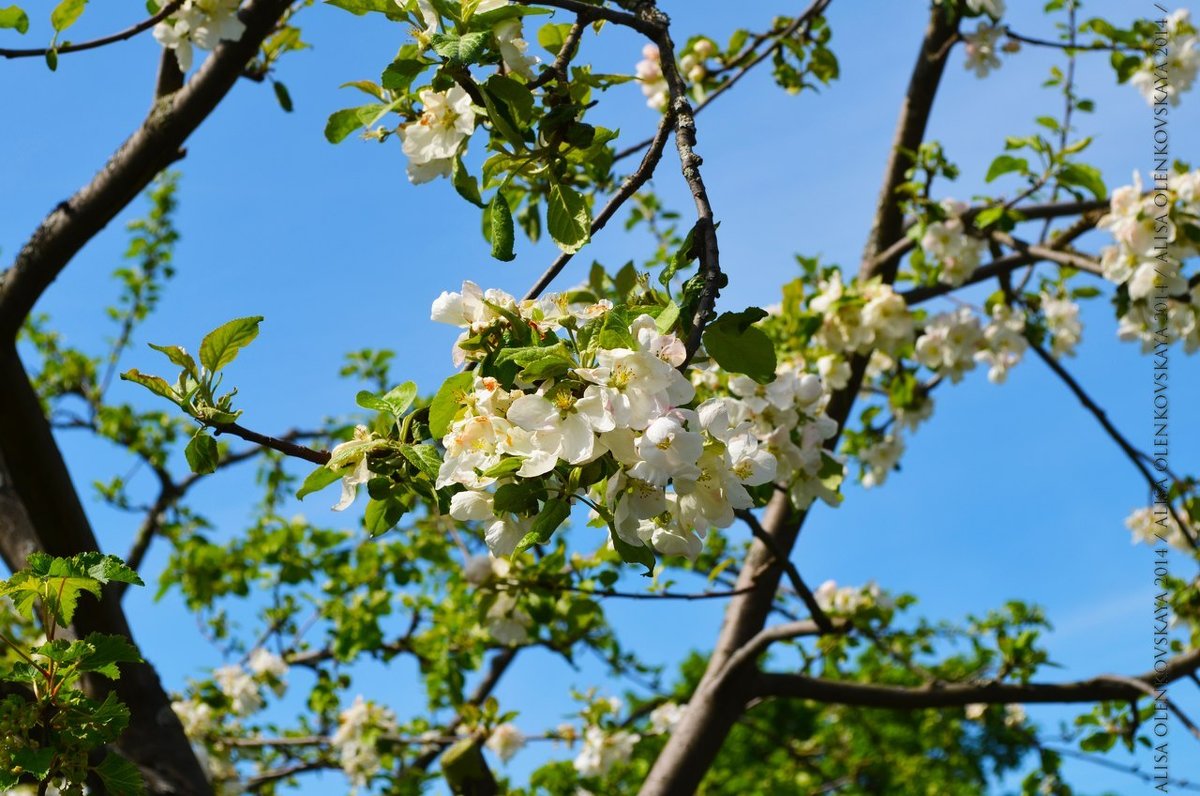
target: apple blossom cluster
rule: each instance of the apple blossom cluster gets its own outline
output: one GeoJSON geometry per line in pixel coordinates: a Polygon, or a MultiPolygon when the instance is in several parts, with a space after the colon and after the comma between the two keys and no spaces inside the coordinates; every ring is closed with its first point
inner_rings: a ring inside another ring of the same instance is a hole
{"type": "Polygon", "coordinates": [[[244,25],[238,17],[239,0],[187,0],[164,21],[158,23],[153,30],[154,37],[164,48],[173,50],[180,70],[185,73],[191,69],[194,57],[194,47],[211,50],[222,40],[236,41],[243,35],[244,25]]]}
{"type": "Polygon", "coordinates": [[[1006,4],[1005,0],[964,0],[966,8],[972,13],[979,14],[981,13],[990,15],[994,19],[1000,19],[1004,14],[1006,10],[1006,4]]]}
{"type": "Polygon", "coordinates": [[[1002,65],[997,53],[999,46],[999,42],[1004,33],[1002,28],[986,22],[979,22],[974,33],[967,34],[964,38],[965,42],[964,46],[966,55],[965,67],[973,71],[978,78],[985,78],[993,69],[997,69],[1002,65]]]}
{"type": "Polygon", "coordinates": [[[638,80],[641,84],[642,91],[646,98],[647,106],[657,111],[665,111],[669,102],[669,93],[667,84],[662,72],[659,49],[656,44],[649,43],[644,46],[642,51],[643,59],[637,63],[635,71],[638,80]]]}
{"type": "Polygon", "coordinates": [[[954,383],[958,383],[966,373],[975,367],[976,357],[983,340],[983,333],[978,317],[974,311],[966,307],[961,307],[953,311],[938,314],[928,320],[916,342],[915,353],[917,360],[936,374],[947,377],[954,383]]]}
{"type": "Polygon", "coordinates": [[[652,710],[649,716],[650,728],[650,733],[654,735],[669,735],[683,719],[687,708],[686,704],[682,705],[672,702],[665,702],[652,710]]]}
{"type": "Polygon", "coordinates": [[[261,686],[266,685],[280,695],[286,690],[286,675],[289,667],[282,658],[262,648],[256,648],[249,656],[245,665],[233,664],[217,668],[213,672],[213,679],[218,689],[229,701],[230,710],[234,715],[243,716],[259,710],[263,705],[261,686]]]}
{"type": "Polygon", "coordinates": [[[1200,285],[1191,286],[1183,272],[1182,260],[1200,254],[1200,244],[1190,235],[1179,234],[1185,224],[1196,230],[1195,220],[1200,213],[1200,171],[1169,175],[1169,191],[1144,192],[1140,176],[1134,173],[1133,184],[1112,191],[1109,211],[1097,224],[1112,234],[1116,245],[1105,247],[1101,253],[1101,268],[1105,278],[1126,288],[1129,300],[1127,309],[1119,320],[1118,335],[1122,340],[1140,340],[1144,351],[1151,351],[1162,341],[1156,331],[1166,328],[1168,341],[1182,340],[1188,354],[1200,348],[1200,285]],[[1159,206],[1163,196],[1167,197],[1166,206],[1159,206]],[[1165,324],[1160,314],[1165,307],[1165,324]]]}
{"type": "Polygon", "coordinates": [[[874,607],[887,608],[892,607],[892,601],[873,580],[862,587],[838,586],[835,580],[826,580],[812,593],[819,607],[826,613],[843,616],[852,615],[866,608],[874,607]]]}
{"type": "Polygon", "coordinates": [[[338,754],[341,767],[354,786],[365,786],[381,766],[381,757],[378,748],[378,742],[383,736],[396,733],[397,725],[394,713],[389,709],[376,704],[358,695],[351,706],[340,714],[338,727],[330,742],[338,754]]]}
{"type": "MultiPolygon", "coordinates": [[[[1011,729],[1015,729],[1021,726],[1026,722],[1027,716],[1023,707],[1018,704],[1004,704],[1003,709],[1004,715],[1003,722],[1005,726],[1011,729]]],[[[972,703],[965,706],[964,711],[966,719],[973,721],[982,721],[986,715],[990,706],[984,703],[972,703]]]]}
{"type": "Polygon", "coordinates": [[[822,317],[822,324],[812,338],[816,344],[836,354],[867,353],[874,349],[893,355],[913,338],[913,320],[904,299],[893,290],[891,286],[874,279],[864,284],[853,282],[848,286],[843,283],[840,272],[836,272],[820,282],[818,294],[809,302],[809,309],[822,317]]]}
{"type": "Polygon", "coordinates": [[[965,203],[947,198],[939,204],[946,218],[928,223],[920,241],[921,248],[930,259],[940,266],[938,281],[953,286],[962,285],[977,269],[982,258],[983,241],[966,233],[963,216],[968,209],[965,203]]]}
{"type": "Polygon", "coordinates": [[[983,333],[983,346],[975,355],[977,360],[988,365],[988,380],[995,384],[1005,383],[1009,371],[1019,363],[1028,347],[1028,340],[1025,335],[1026,315],[1024,310],[1012,307],[1002,302],[997,302],[991,307],[990,320],[983,333]]]}
{"type": "Polygon", "coordinates": [[[898,434],[887,432],[858,450],[858,458],[862,468],[861,484],[866,488],[881,486],[886,482],[888,474],[894,470],[903,454],[905,449],[903,438],[898,434]]]}
{"type": "Polygon", "coordinates": [[[639,734],[625,730],[617,730],[607,731],[600,727],[592,725],[585,728],[582,750],[573,762],[575,770],[583,777],[603,776],[609,772],[614,765],[627,761],[630,757],[635,746],[642,739],[639,734]]]}
{"type": "Polygon", "coordinates": [[[1146,58],[1130,78],[1130,82],[1152,106],[1165,101],[1178,106],[1182,93],[1190,89],[1200,71],[1200,37],[1187,9],[1179,9],[1170,14],[1165,21],[1166,42],[1164,47],[1155,46],[1154,53],[1146,58]],[[1160,53],[1165,53],[1165,60],[1158,60],[1160,53]]]}
{"type": "MultiPolygon", "coordinates": [[[[1154,547],[1165,543],[1182,550],[1190,552],[1191,548],[1182,530],[1172,514],[1162,509],[1152,509],[1148,507],[1143,507],[1133,511],[1125,520],[1126,527],[1131,531],[1133,544],[1144,543],[1154,547]]],[[[1176,507],[1181,520],[1188,525],[1194,525],[1184,508],[1176,507]]]]}
{"type": "Polygon", "coordinates": [[[1073,356],[1075,348],[1081,339],[1082,325],[1079,316],[1079,305],[1069,299],[1042,294],[1040,298],[1040,304],[1050,337],[1051,344],[1050,351],[1056,357],[1073,356]]]}
{"type": "Polygon", "coordinates": [[[498,755],[502,762],[506,763],[526,744],[526,737],[513,723],[504,723],[493,729],[486,742],[486,746],[498,755]]]}
{"type": "MultiPolygon", "coordinates": [[[[449,513],[458,520],[486,523],[485,537],[493,555],[508,556],[531,530],[534,518],[496,507],[495,494],[522,479],[545,478],[551,492],[575,499],[562,472],[606,458],[608,475],[589,487],[587,501],[625,544],[650,547],[664,555],[697,556],[705,531],[732,525],[735,510],[755,505],[747,489],[799,472],[817,473],[822,469],[821,443],[836,432],[836,426],[818,412],[824,393],[819,377],[783,367],[771,384],[761,385],[742,375],[728,379],[730,395],[714,396],[689,409],[697,395],[694,385],[678,371],[687,358],[685,344],[673,334],[659,331],[654,318],[646,314],[635,317],[626,329],[632,347],[563,349],[570,363],[558,377],[516,383],[508,390],[494,377],[477,375],[442,443],[446,450],[435,486],[464,488],[452,497],[449,513]]],[[[614,311],[609,303],[570,303],[561,294],[518,304],[510,295],[465,282],[461,292],[445,292],[434,302],[431,317],[464,329],[454,347],[454,361],[479,360],[481,351],[467,350],[468,341],[509,324],[514,316],[544,334],[603,318],[614,311]]]]}

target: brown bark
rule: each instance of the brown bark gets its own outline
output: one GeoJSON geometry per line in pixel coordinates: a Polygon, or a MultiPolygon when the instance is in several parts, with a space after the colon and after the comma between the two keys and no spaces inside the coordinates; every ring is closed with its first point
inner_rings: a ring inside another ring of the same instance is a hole
{"type": "MultiPolygon", "coordinates": [[[[762,525],[770,540],[770,547],[760,539],[751,546],[736,586],[757,586],[753,592],[731,600],[714,652],[679,727],[675,730],[640,790],[640,796],[670,796],[695,792],[751,694],[758,671],[751,665],[739,665],[739,671],[726,671],[737,651],[746,645],[763,629],[784,569],[776,564],[771,547],[788,556],[794,545],[807,512],[794,511],[786,494],[778,492],[768,507],[762,525]]],[[[861,277],[880,276],[885,282],[893,281],[900,257],[876,259],[903,235],[903,215],[895,193],[912,161],[906,153],[915,151],[922,142],[934,98],[956,30],[956,21],[947,17],[943,9],[934,8],[905,97],[863,262],[861,277]]],[[[842,426],[848,418],[865,370],[866,357],[857,357],[852,364],[852,377],[846,389],[834,395],[826,412],[842,426]]]]}

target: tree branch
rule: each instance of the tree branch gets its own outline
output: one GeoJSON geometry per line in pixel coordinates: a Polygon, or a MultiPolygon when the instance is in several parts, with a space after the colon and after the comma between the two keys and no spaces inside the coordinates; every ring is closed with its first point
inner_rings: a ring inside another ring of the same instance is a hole
{"type": "Polygon", "coordinates": [[[287,10],[292,0],[252,0],[241,12],[246,31],[238,42],[222,41],[184,88],[159,100],[136,132],[116,152],[93,180],[49,214],[17,255],[15,262],[0,278],[0,340],[12,341],[39,297],[65,267],[72,257],[148,185],[157,173],[180,157],[180,148],[192,132],[212,112],[236,82],[246,64],[255,56],[263,39],[273,30],[276,20],[287,10]]]}
{"type": "Polygon", "coordinates": [[[992,704],[1028,703],[1081,703],[1101,701],[1134,701],[1148,695],[1153,698],[1155,687],[1183,678],[1200,668],[1200,650],[1193,650],[1168,661],[1162,672],[1149,671],[1134,677],[1104,675],[1081,681],[1062,683],[1001,683],[997,682],[938,684],[916,688],[824,679],[797,674],[758,672],[751,691],[756,697],[788,697],[852,706],[906,710],[962,706],[975,703],[992,704]]]}
{"type": "MultiPolygon", "coordinates": [[[[756,540],[748,553],[738,579],[739,588],[766,579],[762,589],[733,599],[729,604],[718,640],[686,714],[662,750],[641,790],[639,796],[665,796],[696,791],[746,702],[747,676],[735,676],[727,687],[711,688],[737,651],[753,639],[763,629],[782,570],[773,564],[775,557],[764,543],[756,540]]],[[[901,112],[863,263],[864,279],[877,274],[889,283],[894,279],[898,258],[872,266],[876,257],[903,236],[903,214],[895,196],[913,154],[920,146],[952,42],[957,34],[957,19],[950,18],[942,7],[934,7],[917,57],[901,112]]],[[[806,512],[793,512],[788,494],[776,493],[768,506],[762,526],[781,553],[788,556],[798,536],[806,512]]],[[[843,428],[865,372],[866,357],[855,358],[848,388],[835,395],[826,412],[843,428]]],[[[828,442],[836,445],[837,436],[828,442]]]]}
{"type": "Polygon", "coordinates": [[[0,48],[0,57],[11,59],[26,57],[41,57],[52,51],[59,55],[93,49],[131,38],[153,27],[170,16],[182,6],[185,0],[172,0],[157,13],[143,21],[112,35],[76,44],[66,44],[56,48],[10,49],[0,48]]]}
{"type": "MultiPolygon", "coordinates": [[[[1111,422],[1104,411],[1088,394],[1079,383],[1053,356],[1037,343],[1030,341],[1029,346],[1068,388],[1114,441],[1143,477],[1153,494],[1158,491],[1158,482],[1145,464],[1142,456],[1111,422]]],[[[1184,537],[1195,551],[1200,551],[1195,532],[1189,525],[1183,522],[1173,503],[1167,500],[1168,509],[1184,537]]]]}

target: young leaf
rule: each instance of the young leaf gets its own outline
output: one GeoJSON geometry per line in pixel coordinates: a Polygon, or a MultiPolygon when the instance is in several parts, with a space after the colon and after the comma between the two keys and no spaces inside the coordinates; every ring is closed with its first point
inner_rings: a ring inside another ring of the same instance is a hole
{"type": "Polygon", "coordinates": [[[51,22],[55,32],[62,32],[75,24],[85,8],[86,0],[62,0],[51,13],[51,22]]]}
{"type": "Polygon", "coordinates": [[[433,445],[421,444],[423,445],[407,445],[401,448],[401,452],[407,460],[415,466],[421,472],[432,480],[436,480],[441,464],[441,459],[433,445]]]}
{"type": "Polygon", "coordinates": [[[514,224],[510,209],[502,193],[497,190],[489,206],[489,214],[490,238],[492,247],[491,253],[494,258],[505,262],[515,260],[514,245],[514,224]]]}
{"type": "Polygon", "coordinates": [[[474,382],[474,374],[467,372],[463,372],[450,377],[445,381],[435,396],[430,406],[429,419],[430,432],[433,438],[440,439],[448,432],[456,414],[463,404],[465,392],[471,389],[474,382]]]}
{"type": "Polygon", "coordinates": [[[553,183],[548,196],[547,225],[550,235],[564,252],[573,253],[579,250],[590,238],[591,217],[583,196],[572,188],[553,183]]]}
{"type": "Polygon", "coordinates": [[[295,109],[289,92],[284,84],[278,81],[273,81],[272,84],[275,95],[279,104],[284,111],[290,113],[295,109]]]}
{"type": "Polygon", "coordinates": [[[451,178],[454,188],[463,198],[479,207],[485,207],[480,192],[477,179],[468,172],[460,155],[454,159],[452,167],[451,178]]]}
{"type": "Polygon", "coordinates": [[[156,394],[169,400],[178,405],[182,402],[182,398],[176,394],[166,381],[159,377],[142,374],[136,369],[132,369],[120,375],[122,380],[131,381],[142,385],[156,394]]]}
{"type": "Polygon", "coordinates": [[[113,796],[142,796],[145,792],[144,784],[137,766],[125,758],[110,751],[95,770],[103,783],[106,791],[113,796]]]}
{"type": "Polygon", "coordinates": [[[990,182],[1004,174],[1016,171],[1022,173],[1026,173],[1029,167],[1027,159],[1001,154],[994,159],[990,166],[985,178],[985,182],[990,182]]]}
{"type": "Polygon", "coordinates": [[[301,487],[296,494],[297,499],[302,499],[306,496],[322,489],[339,480],[345,472],[330,469],[324,466],[319,466],[305,478],[301,487]]]}
{"type": "Polygon", "coordinates": [[[119,679],[120,674],[117,664],[138,662],[142,660],[137,650],[126,637],[118,635],[91,633],[83,640],[89,649],[79,659],[78,667],[80,672],[95,672],[113,680],[119,679]]]}
{"type": "Polygon", "coordinates": [[[13,5],[4,8],[0,8],[0,28],[4,28],[15,29],[18,33],[23,34],[27,32],[29,25],[29,20],[24,10],[17,6],[13,5]]]}
{"type": "Polygon", "coordinates": [[[432,47],[437,54],[451,61],[462,64],[468,64],[476,61],[486,45],[490,34],[486,32],[475,32],[459,36],[452,34],[435,33],[431,38],[432,47]]]}
{"type": "Polygon", "coordinates": [[[751,325],[767,315],[765,311],[753,307],[739,313],[724,313],[706,328],[703,335],[703,342],[708,353],[728,372],[746,374],[759,383],[766,384],[775,379],[776,353],[770,338],[761,330],[751,325]]]}
{"type": "Polygon", "coordinates": [[[257,337],[259,323],[263,320],[263,316],[250,316],[229,321],[206,335],[201,344],[199,354],[201,364],[211,372],[217,371],[232,363],[240,351],[257,337]]]}
{"type": "Polygon", "coordinates": [[[185,457],[193,473],[202,474],[208,474],[215,472],[219,459],[218,447],[215,439],[205,432],[200,432],[190,440],[185,449],[185,457]]]}
{"type": "Polygon", "coordinates": [[[199,381],[199,374],[194,359],[181,346],[161,346],[152,343],[148,345],[153,349],[165,354],[172,363],[182,368],[195,379],[199,381]]]}
{"type": "Polygon", "coordinates": [[[646,567],[647,571],[643,574],[647,577],[652,576],[656,562],[656,558],[652,550],[646,546],[635,546],[623,540],[610,523],[610,537],[614,547],[623,561],[627,563],[640,564],[646,567]]]}
{"type": "Polygon", "coordinates": [[[570,505],[568,501],[558,498],[547,501],[532,523],[531,530],[520,541],[513,552],[514,556],[522,552],[535,544],[544,544],[549,542],[553,533],[570,515],[570,505]]]}
{"type": "Polygon", "coordinates": [[[372,537],[380,535],[393,528],[400,520],[406,512],[406,507],[398,500],[390,498],[383,500],[369,500],[364,516],[364,523],[367,531],[372,537]]]}

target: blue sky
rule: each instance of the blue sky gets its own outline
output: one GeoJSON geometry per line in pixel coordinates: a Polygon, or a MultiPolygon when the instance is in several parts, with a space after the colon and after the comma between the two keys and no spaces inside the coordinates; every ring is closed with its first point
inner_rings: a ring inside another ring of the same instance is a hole
{"type": "MultiPolygon", "coordinates": [[[[205,331],[234,316],[265,314],[261,336],[228,374],[238,385],[245,425],[268,434],[352,411],[355,386],[335,377],[345,351],[367,346],[397,349],[396,373],[431,391],[449,373],[452,330],[428,322],[429,301],[465,278],[520,294],[554,257],[552,246],[518,241],[518,260],[504,265],[488,258],[475,213],[445,182],[412,187],[397,142],[327,144],[321,132],[328,113],[361,102],[342,82],[376,76],[403,40],[405,31],[318,4],[299,16],[312,49],[286,58],[279,75],[295,99],[295,114],[282,113],[267,87],[244,81],[189,141],[181,190],[179,272],[137,341],[194,345],[205,331]]],[[[909,440],[902,470],[874,491],[851,488],[842,508],[814,511],[793,557],[809,582],[860,583],[873,577],[890,590],[914,592],[930,617],[957,618],[1017,597],[1044,605],[1057,626],[1049,646],[1059,669],[1044,676],[1071,680],[1107,671],[1140,672],[1151,666],[1151,561],[1148,549],[1131,547],[1122,519],[1145,500],[1145,489],[1127,460],[1040,361],[1030,358],[999,388],[977,371],[957,387],[938,391],[936,417],[909,440]]],[[[820,94],[784,95],[758,72],[699,117],[699,149],[718,221],[724,265],[732,280],[719,305],[732,310],[777,301],[777,286],[795,275],[794,252],[854,264],[864,242],[901,97],[924,22],[919,4],[834,1],[829,14],[843,78],[820,94]]],[[[142,117],[150,101],[158,50],[150,37],[62,59],[55,74],[34,58],[0,65],[0,91],[8,109],[0,137],[6,154],[0,193],[0,253],[7,262],[46,212],[87,180],[142,117]]],[[[960,182],[934,192],[966,199],[983,191],[982,175],[1007,136],[1032,133],[1034,116],[1059,113],[1060,95],[1038,87],[1056,55],[1026,48],[983,83],[962,67],[962,52],[954,53],[929,129],[963,170],[960,182]]],[[[1149,443],[1150,366],[1133,345],[1117,343],[1107,303],[1087,306],[1084,345],[1067,366],[1138,446],[1149,443]]],[[[1090,152],[1111,187],[1150,165],[1150,111],[1133,88],[1116,87],[1101,54],[1080,67],[1080,93],[1097,100],[1097,112],[1079,121],[1096,139],[1090,152]]],[[[38,305],[75,344],[97,346],[110,331],[97,299],[116,293],[109,276],[125,246],[123,223],[141,210],[126,212],[79,255],[38,305]]],[[[723,607],[712,602],[685,605],[612,602],[607,608],[628,642],[651,660],[670,664],[690,648],[710,645],[723,607]]],[[[220,661],[171,597],[153,605],[146,590],[127,599],[139,639],[169,685],[220,661]]],[[[501,704],[525,709],[519,723],[531,732],[552,726],[571,710],[568,689],[593,683],[599,670],[588,662],[576,673],[534,651],[499,688],[501,704]]],[[[761,28],[774,13],[794,13],[800,3],[665,2],[679,41],[701,31],[723,41],[735,27],[761,28]]],[[[1200,413],[1186,407],[1198,384],[1194,367],[1180,355],[1172,372],[1174,467],[1196,471],[1200,413]]],[[[196,491],[196,500],[221,528],[238,529],[248,520],[253,481],[243,469],[214,479],[196,491]]],[[[631,84],[606,95],[596,117],[631,141],[645,137],[656,121],[631,84]]],[[[612,225],[564,273],[562,287],[582,279],[593,258],[615,267],[646,252],[646,240],[612,225]]],[[[60,439],[80,488],[129,466],[109,446],[75,435],[60,439]]],[[[583,56],[603,71],[631,71],[641,43],[620,31],[585,39],[583,56]]],[[[1191,95],[1171,118],[1175,156],[1196,162],[1197,97],[1191,95]]],[[[92,521],[106,550],[124,552],[137,523],[93,504],[92,521]]],[[[122,13],[90,7],[73,36],[83,40],[137,20],[135,3],[122,13]]],[[[1076,783],[1137,794],[1149,788],[1086,764],[1067,763],[1076,783]]],[[[1041,2],[1013,2],[1008,22],[1021,33],[1053,38],[1052,21],[1040,16],[1041,2]]],[[[675,207],[688,210],[676,160],[668,152],[654,186],[675,207]]],[[[387,693],[413,673],[375,667],[360,675],[363,690],[387,693]]],[[[1089,3],[1084,12],[1123,21],[1154,6],[1110,1],[1089,3]]],[[[1175,775],[1200,779],[1200,760],[1176,731],[1175,775]]],[[[316,522],[344,524],[352,517],[326,515],[320,498],[304,504],[316,522]]],[[[139,345],[125,365],[157,367],[159,359],[139,345]]],[[[518,755],[509,768],[519,778],[544,752],[518,755]]],[[[1050,725],[1069,713],[1046,707],[1030,713],[1050,725]]],[[[131,384],[117,383],[112,397],[143,401],[131,384]]],[[[35,19],[27,47],[48,36],[45,19],[35,19]]],[[[1194,690],[1180,683],[1173,694],[1196,709],[1194,690]]],[[[160,545],[147,562],[151,573],[165,561],[160,545]]]]}

